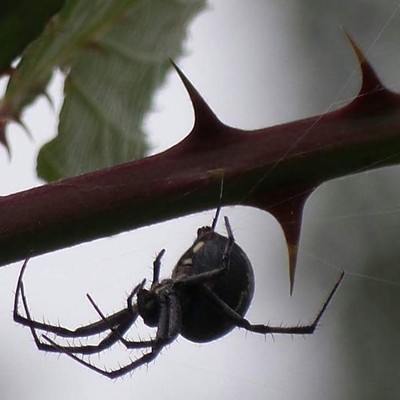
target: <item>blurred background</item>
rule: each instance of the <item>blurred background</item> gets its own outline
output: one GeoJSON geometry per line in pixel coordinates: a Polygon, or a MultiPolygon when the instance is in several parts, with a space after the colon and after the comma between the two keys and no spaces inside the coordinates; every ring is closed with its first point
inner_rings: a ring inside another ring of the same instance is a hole
{"type": "MultiPolygon", "coordinates": [[[[223,208],[222,214],[229,217],[236,239],[253,263],[256,279],[256,294],[247,316],[253,322],[290,325],[312,321],[342,268],[349,273],[326,313],[317,332],[308,337],[261,336],[237,329],[225,337],[208,344],[193,344],[181,338],[163,351],[156,361],[115,382],[98,375],[67,358],[38,351],[28,330],[12,321],[13,295],[21,263],[15,263],[1,270],[0,285],[3,300],[0,306],[0,352],[1,356],[0,391],[2,399],[104,399],[159,398],[166,399],[241,398],[264,399],[399,399],[400,345],[398,341],[400,324],[400,252],[398,228],[400,220],[399,168],[395,167],[352,176],[324,184],[312,194],[305,209],[294,295],[289,297],[287,252],[280,227],[270,215],[255,209],[240,207],[223,208]]],[[[387,87],[399,92],[399,66],[400,2],[393,0],[327,0],[322,2],[314,0],[209,0],[207,9],[199,15],[191,26],[185,47],[187,53],[177,62],[224,123],[245,129],[266,127],[331,111],[351,101],[360,86],[359,66],[341,27],[352,34],[387,87]]],[[[152,262],[159,249],[166,248],[161,276],[168,276],[180,255],[191,245],[199,226],[210,224],[214,211],[205,212],[85,244],[32,259],[26,274],[25,285],[33,317],[72,327],[83,325],[98,318],[84,296],[88,291],[106,314],[123,308],[127,292],[145,277],[150,278],[152,262]]],[[[56,134],[57,116],[45,99],[40,99],[23,117],[33,134],[34,142],[17,126],[10,126],[9,135],[13,157],[10,164],[4,151],[0,148],[0,194],[4,195],[42,184],[35,176],[35,160],[38,148],[56,134]]],[[[154,153],[164,150],[183,138],[192,127],[193,117],[188,97],[176,74],[172,71],[153,103],[153,111],[147,118],[146,126],[154,153]]],[[[91,361],[112,366],[129,361],[127,350],[117,347],[102,360],[93,355],[91,361]]],[[[62,76],[57,74],[51,83],[50,92],[58,111],[62,100],[62,76]]],[[[221,220],[217,231],[226,234],[221,220]]]]}

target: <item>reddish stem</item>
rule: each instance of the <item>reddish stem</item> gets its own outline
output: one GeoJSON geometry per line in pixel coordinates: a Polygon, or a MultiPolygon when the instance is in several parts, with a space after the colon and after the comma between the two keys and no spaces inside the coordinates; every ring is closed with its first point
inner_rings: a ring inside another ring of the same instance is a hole
{"type": "Polygon", "coordinates": [[[291,279],[293,283],[303,204],[313,189],[324,181],[356,172],[399,163],[400,159],[400,96],[383,88],[370,66],[364,61],[362,65],[365,83],[358,97],[346,107],[331,113],[281,125],[252,131],[245,131],[229,127],[221,123],[180,70],[178,71],[190,95],[195,110],[195,122],[193,130],[183,141],[165,152],[148,158],[68,179],[0,198],[0,265],[25,258],[29,253],[35,255],[217,206],[222,175],[224,179],[223,204],[241,204],[255,206],[272,213],[282,225],[290,248],[291,279]]]}

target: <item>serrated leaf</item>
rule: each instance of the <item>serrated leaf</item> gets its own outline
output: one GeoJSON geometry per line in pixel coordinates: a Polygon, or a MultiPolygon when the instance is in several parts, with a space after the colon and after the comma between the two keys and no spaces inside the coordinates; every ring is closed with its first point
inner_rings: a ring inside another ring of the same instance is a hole
{"type": "Polygon", "coordinates": [[[0,141],[8,150],[8,145],[5,135],[5,128],[9,121],[19,121],[21,112],[28,105],[40,94],[44,92],[54,68],[65,65],[75,56],[87,46],[91,38],[110,28],[117,18],[121,16],[136,0],[103,1],[99,0],[87,2],[83,0],[68,0],[56,20],[52,24],[48,24],[42,35],[25,49],[22,59],[10,78],[5,95],[0,104],[0,141]],[[92,11],[91,18],[87,16],[88,11],[92,11]]]}
{"type": "Polygon", "coordinates": [[[39,176],[46,180],[53,180],[116,164],[143,156],[147,146],[140,128],[144,116],[150,105],[151,97],[165,75],[168,64],[168,57],[176,57],[180,52],[187,25],[191,19],[205,4],[204,0],[182,1],[162,0],[123,0],[115,1],[95,0],[88,2],[84,0],[69,0],[60,14],[58,22],[45,30],[44,34],[28,48],[16,72],[10,80],[6,95],[0,107],[0,115],[5,119],[17,119],[23,107],[44,90],[53,69],[59,65],[68,74],[65,87],[65,102],[60,116],[59,135],[40,150],[37,171],[39,176]]]}
{"type": "Polygon", "coordinates": [[[65,102],[61,113],[58,137],[43,147],[38,158],[38,175],[47,180],[53,180],[109,166],[143,157],[148,148],[141,126],[145,115],[150,107],[152,95],[163,80],[170,65],[168,58],[179,54],[188,21],[198,9],[200,2],[182,3],[166,1],[149,1],[138,4],[105,35],[97,39],[94,45],[78,57],[73,63],[65,85],[65,102]]]}

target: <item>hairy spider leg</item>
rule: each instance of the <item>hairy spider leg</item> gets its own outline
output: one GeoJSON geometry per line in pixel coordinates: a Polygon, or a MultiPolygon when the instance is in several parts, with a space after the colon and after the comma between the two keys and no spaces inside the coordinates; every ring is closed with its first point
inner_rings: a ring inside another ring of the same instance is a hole
{"type": "Polygon", "coordinates": [[[281,326],[272,326],[261,324],[252,324],[230,307],[219,297],[211,290],[207,286],[203,285],[201,287],[204,294],[210,301],[221,313],[225,317],[230,319],[236,326],[252,332],[263,334],[285,334],[298,335],[313,334],[318,324],[344,277],[345,272],[343,270],[323,305],[321,309],[311,324],[285,327],[281,326]]]}
{"type": "MultiPolygon", "coordinates": [[[[152,341],[151,350],[132,362],[115,370],[108,370],[98,367],[86,360],[82,359],[77,356],[67,348],[60,346],[49,338],[44,336],[47,341],[61,352],[90,369],[112,379],[115,379],[134,370],[142,365],[147,364],[156,358],[162,349],[164,347],[172,342],[179,335],[181,326],[181,312],[179,300],[175,292],[167,289],[160,296],[160,317],[158,322],[156,338],[152,341]]],[[[132,342],[121,338],[121,341],[129,348],[137,348],[137,342],[132,342]]]]}
{"type": "MultiPolygon", "coordinates": [[[[180,334],[182,319],[180,302],[177,293],[178,285],[195,285],[201,289],[208,300],[220,311],[222,315],[229,319],[237,326],[256,333],[303,334],[313,334],[323,315],[340,284],[344,275],[343,271],[313,322],[308,325],[301,325],[289,327],[276,327],[259,324],[252,324],[230,307],[215,293],[207,286],[208,282],[226,272],[230,262],[230,257],[235,240],[228,218],[224,217],[225,224],[228,235],[228,240],[222,256],[221,266],[214,270],[173,280],[166,280],[166,285],[159,288],[160,314],[157,325],[156,338],[146,341],[134,341],[126,340],[123,335],[136,319],[138,315],[137,305],[133,303],[133,299],[137,292],[145,286],[145,280],[135,287],[127,299],[127,308],[107,317],[101,311],[92,298],[88,295],[89,300],[101,318],[98,322],[79,328],[74,331],[64,328],[34,321],[31,318],[23,286],[22,277],[27,264],[27,259],[22,268],[18,281],[14,307],[14,318],[18,317],[17,321],[29,327],[39,349],[63,353],[83,365],[101,374],[114,379],[133,371],[140,366],[148,363],[155,359],[163,348],[174,340],[180,334]],[[113,370],[102,369],[79,357],[75,354],[93,354],[109,347],[119,340],[129,349],[148,348],[151,350],[126,365],[113,370]],[[40,342],[35,329],[40,329],[66,336],[79,337],[110,330],[110,334],[97,345],[87,346],[62,346],[46,336],[42,336],[47,343],[40,342]],[[25,310],[26,318],[19,315],[18,310],[19,297],[20,295],[25,310]],[[125,319],[129,313],[129,319],[125,319]]],[[[161,258],[166,250],[162,250],[157,256],[153,264],[153,281],[150,289],[155,289],[159,282],[159,276],[161,265],[161,258]]],[[[218,207],[211,227],[214,231],[217,222],[221,207],[218,207]]]]}
{"type": "MultiPolygon", "coordinates": [[[[46,330],[47,332],[51,332],[64,337],[76,337],[94,335],[102,332],[108,329],[108,326],[101,320],[88,325],[79,327],[73,330],[56,325],[53,325],[37,321],[27,318],[19,314],[18,309],[19,309],[20,297],[27,303],[25,293],[23,281],[23,277],[29,258],[27,258],[22,266],[17,283],[14,300],[14,308],[13,312],[14,320],[17,322],[27,326],[31,325],[37,329],[46,330]]],[[[108,317],[110,323],[114,326],[121,323],[126,310],[122,310],[108,317]]]]}
{"type": "MultiPolygon", "coordinates": [[[[154,340],[147,342],[151,348],[150,352],[144,354],[137,359],[126,365],[114,370],[108,370],[100,368],[91,363],[76,356],[73,351],[65,347],[60,346],[49,338],[44,335],[44,339],[61,352],[81,364],[92,370],[110,378],[115,379],[143,365],[147,364],[156,358],[164,346],[169,344],[179,335],[181,326],[181,312],[179,299],[173,290],[167,290],[160,295],[161,307],[156,336],[154,340]]],[[[222,259],[221,267],[215,270],[179,279],[173,284],[201,285],[214,278],[224,273],[229,266],[229,256],[234,243],[234,238],[228,218],[224,217],[225,223],[228,234],[228,241],[222,259]]],[[[161,259],[165,252],[164,248],[158,255],[153,264],[153,282],[152,287],[158,282],[161,263],[161,259]]],[[[129,349],[138,349],[138,342],[125,339],[121,334],[119,340],[129,349]]],[[[105,323],[106,318],[100,309],[90,296],[87,296],[95,309],[105,323]]],[[[111,325],[110,330],[116,330],[111,325]]],[[[142,281],[143,286],[145,281],[142,281]]]]}
{"type": "MultiPolygon", "coordinates": [[[[308,334],[313,334],[319,322],[338,288],[344,277],[345,273],[343,270],[322,306],[321,309],[311,324],[287,327],[277,326],[272,326],[261,324],[252,324],[246,319],[239,314],[228,305],[206,285],[201,285],[201,289],[206,296],[216,308],[220,310],[221,314],[230,319],[237,326],[252,332],[264,334],[297,334],[301,335],[308,334]]],[[[223,266],[225,269],[229,267],[229,259],[230,251],[234,243],[234,236],[228,218],[224,217],[225,224],[228,235],[228,240],[223,257],[223,266]]],[[[212,274],[216,271],[211,271],[205,274],[212,274]]]]}
{"type": "Polygon", "coordinates": [[[222,177],[221,182],[219,200],[219,204],[216,210],[212,223],[211,227],[214,232],[217,224],[221,209],[222,200],[224,184],[224,177],[222,177]]]}
{"type": "MultiPolygon", "coordinates": [[[[74,353],[91,354],[100,352],[116,343],[135,321],[138,317],[138,313],[136,305],[132,305],[132,299],[135,293],[144,285],[144,281],[133,289],[127,300],[127,308],[121,310],[94,323],[80,327],[74,330],[33,320],[30,313],[25,293],[23,281],[23,275],[29,259],[26,259],[21,270],[18,280],[14,301],[14,320],[30,328],[33,337],[37,347],[41,350],[52,352],[59,352],[59,350],[52,345],[41,341],[36,332],[36,328],[44,331],[54,333],[59,336],[64,337],[76,338],[89,336],[107,331],[113,328],[109,334],[96,345],[64,346],[74,353]],[[18,313],[19,299],[21,297],[23,306],[26,316],[24,317],[18,313]]],[[[147,347],[144,343],[142,347],[147,347]]],[[[57,347],[64,347],[59,345],[57,347]]]]}
{"type": "MultiPolygon", "coordinates": [[[[144,279],[141,283],[134,288],[127,299],[127,309],[122,310],[120,313],[130,311],[135,313],[135,317],[128,326],[121,329],[122,323],[118,325],[113,324],[109,317],[106,318],[89,294],[87,297],[102,319],[98,323],[105,326],[105,330],[110,329],[111,333],[102,341],[98,345],[74,346],[62,346],[45,335],[41,335],[47,343],[41,342],[32,323],[28,325],[36,344],[39,349],[49,351],[63,353],[85,366],[111,378],[117,377],[126,373],[142,364],[147,363],[156,357],[161,350],[163,346],[176,338],[179,333],[180,328],[180,317],[168,317],[160,318],[161,327],[159,337],[154,340],[142,341],[135,342],[130,340],[129,345],[130,348],[142,348],[151,347],[151,351],[145,354],[135,362],[115,371],[109,371],[103,370],[80,358],[75,354],[90,354],[97,353],[109,347],[119,340],[123,340],[123,335],[136,319],[138,315],[136,303],[133,306],[133,298],[140,289],[144,287],[146,280],[144,279]],[[167,326],[166,321],[173,321],[173,327],[175,327],[175,331],[167,326]],[[176,321],[179,321],[178,325],[176,321]]],[[[165,250],[162,250],[156,258],[153,264],[153,284],[157,283],[160,267],[160,263],[165,250]]],[[[32,321],[25,294],[22,280],[22,276],[19,282],[19,287],[25,312],[27,316],[26,321],[32,321]]],[[[176,305],[168,307],[167,311],[180,309],[179,301],[174,294],[174,298],[171,302],[176,305]]],[[[162,311],[166,306],[162,304],[162,311]]],[[[27,267],[25,262],[23,268],[27,267]]],[[[111,316],[113,317],[119,313],[117,313],[111,316]]]]}
{"type": "MultiPolygon", "coordinates": [[[[156,257],[155,261],[153,263],[153,278],[151,288],[152,288],[159,283],[159,279],[161,264],[161,259],[165,253],[165,249],[162,249],[156,257]]],[[[131,301],[132,299],[133,295],[132,297],[131,295],[131,301]]]]}
{"type": "MultiPolygon", "coordinates": [[[[125,332],[121,332],[117,329],[108,321],[108,317],[106,317],[91,296],[87,293],[87,298],[104,323],[108,324],[108,328],[112,331],[118,336],[120,341],[124,342],[126,340],[122,337],[125,332]]],[[[158,254],[155,259],[153,263],[153,278],[151,288],[152,290],[159,282],[159,277],[161,265],[161,259],[165,253],[165,249],[162,249],[158,254]]],[[[146,278],[142,280],[141,284],[137,285],[127,298],[127,308],[133,308],[133,298],[139,290],[143,288],[146,282],[146,278]]],[[[136,343],[136,348],[151,347],[154,343],[154,339],[149,341],[131,341],[131,348],[133,348],[133,343],[136,343]]],[[[138,307],[135,305],[136,309],[138,307]]],[[[47,337],[45,338],[49,341],[47,337]]]]}

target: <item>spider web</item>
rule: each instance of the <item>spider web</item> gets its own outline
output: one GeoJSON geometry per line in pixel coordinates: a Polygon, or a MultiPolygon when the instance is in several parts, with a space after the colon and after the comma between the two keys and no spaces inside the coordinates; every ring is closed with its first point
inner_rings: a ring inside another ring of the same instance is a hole
{"type": "MultiPolygon", "coordinates": [[[[396,341],[398,329],[398,316],[400,277],[397,266],[400,256],[397,245],[399,214],[397,182],[398,178],[398,168],[388,168],[350,177],[326,184],[311,197],[306,208],[300,248],[299,273],[307,275],[304,282],[298,290],[305,291],[316,285],[327,287],[327,279],[319,276],[321,270],[347,271],[347,277],[343,288],[342,299],[338,299],[341,318],[336,320],[344,327],[339,331],[347,336],[347,346],[341,351],[346,352],[353,350],[353,361],[348,357],[348,367],[353,373],[343,380],[345,394],[351,393],[363,398],[367,395],[374,397],[367,382],[375,382],[376,396],[385,388],[388,398],[395,398],[397,384],[391,379],[385,379],[391,370],[398,370],[400,366],[398,362],[400,349],[396,341]],[[380,364],[366,371],[362,366],[380,364]],[[388,340],[382,340],[382,335],[387,335],[388,340]],[[363,385],[365,392],[359,390],[363,385]],[[380,366],[386,363],[386,369],[380,366]],[[360,337],[366,338],[360,342],[360,337]]],[[[355,66],[344,83],[336,93],[335,98],[323,112],[321,117],[310,130],[315,127],[325,114],[351,100],[342,97],[347,87],[359,74],[359,67],[355,66]]],[[[368,48],[364,51],[368,60],[371,56],[376,45],[390,26],[398,21],[400,4],[397,4],[393,11],[368,48]]],[[[273,174],[298,143],[294,143],[264,178],[273,174]]],[[[373,65],[380,74],[379,61],[373,65]]],[[[309,131],[305,131],[300,140],[304,139],[309,131]]],[[[264,253],[264,263],[268,256],[264,253]]],[[[231,211],[222,210],[230,215],[231,211]]]]}
{"type": "MultiPolygon", "coordinates": [[[[320,398],[336,397],[330,391],[320,392],[310,374],[297,367],[305,362],[298,354],[305,356],[307,362],[321,362],[314,371],[325,370],[326,362],[314,357],[314,351],[339,360],[329,376],[318,373],[314,379],[322,380],[322,387],[331,388],[339,383],[344,394],[349,398],[379,398],[362,392],[360,386],[371,392],[372,382],[382,398],[396,398],[396,385],[390,377],[399,370],[399,347],[396,343],[399,325],[398,315],[400,277],[397,273],[399,258],[396,245],[400,195],[395,188],[398,184],[398,167],[342,179],[322,186],[309,200],[306,207],[300,245],[296,289],[293,298],[288,297],[286,250],[278,226],[269,215],[240,207],[223,209],[222,214],[229,216],[238,242],[252,259],[256,271],[257,293],[248,317],[256,322],[288,323],[309,320],[314,315],[340,270],[345,269],[348,276],[327,312],[317,336],[305,340],[286,338],[266,338],[234,332],[222,340],[205,346],[189,344],[183,338],[164,350],[160,357],[146,369],[142,367],[134,377],[114,386],[125,387],[130,397],[154,396],[153,386],[161,386],[166,393],[177,392],[192,398],[201,392],[200,383],[213,395],[222,385],[227,393],[239,395],[246,389],[256,398],[289,398],[288,384],[296,387],[300,399],[314,387],[320,398]],[[176,382],[188,379],[192,382],[190,388],[176,382]],[[269,253],[271,248],[278,249],[277,255],[269,253]],[[304,353],[297,353],[298,348],[305,346],[304,353]],[[271,247],[266,247],[266,241],[271,241],[271,247]],[[271,383],[270,377],[277,375],[271,383]]],[[[151,263],[155,254],[162,248],[167,248],[161,276],[166,277],[184,249],[191,244],[198,226],[211,222],[214,211],[199,216],[182,219],[155,228],[161,237],[155,238],[154,230],[144,229],[132,234],[122,235],[113,242],[119,241],[119,247],[111,251],[104,246],[109,240],[102,241],[101,248],[95,250],[97,259],[93,263],[81,256],[69,258],[68,251],[58,252],[48,257],[49,267],[27,273],[27,290],[33,313],[40,319],[44,314],[49,321],[75,325],[95,320],[96,316],[84,297],[86,292],[91,293],[104,311],[109,313],[123,306],[124,296],[140,279],[151,276],[151,263]],[[70,265],[71,284],[65,283],[65,265],[70,265]],[[71,290],[79,286],[80,296],[71,290]],[[44,302],[37,301],[34,296],[43,297],[44,302]],[[104,276],[112,277],[104,283],[104,276]]],[[[77,371],[75,376],[89,377],[94,373],[83,369],[64,357],[42,357],[29,339],[29,350],[42,364],[49,362],[54,371],[77,371]]],[[[325,113],[347,101],[346,88],[359,78],[359,69],[355,62],[343,84],[334,92],[335,98],[321,111],[325,113]]],[[[369,60],[389,26],[398,23],[399,3],[384,25],[364,53],[369,60]]],[[[118,347],[116,356],[106,353],[99,363],[124,362],[130,357],[118,347]]],[[[132,329],[144,338],[149,333],[138,325],[132,329]]],[[[19,342],[26,341],[27,331],[19,329],[19,342]]],[[[379,75],[382,67],[378,59],[373,65],[379,75]]],[[[186,70],[201,91],[202,84],[186,70]]],[[[52,378],[61,385],[65,381],[63,376],[52,378]]],[[[219,223],[217,230],[223,233],[223,224],[219,223]]],[[[279,169],[277,163],[270,175],[279,169]]],[[[96,380],[104,390],[105,383],[96,380]]],[[[96,355],[90,359],[98,363],[96,355]]],[[[128,398],[126,393],[119,398],[128,398]]]]}
{"type": "MultiPolygon", "coordinates": [[[[327,183],[313,195],[306,207],[300,247],[299,271],[308,269],[307,285],[301,285],[301,290],[310,290],[310,285],[325,284],[326,280],[319,277],[320,270],[347,270],[347,277],[336,305],[340,310],[336,323],[341,325],[336,329],[337,335],[346,335],[346,340],[336,341],[337,352],[345,354],[337,368],[347,368],[350,373],[347,377],[341,376],[340,371],[336,371],[343,389],[341,397],[362,398],[373,398],[385,392],[384,398],[394,398],[398,396],[395,381],[389,377],[390,371],[399,369],[400,365],[398,361],[400,349],[397,343],[400,276],[397,266],[400,256],[397,243],[399,219],[398,192],[396,185],[398,178],[398,168],[388,168],[327,183]],[[369,368],[373,363],[375,368],[369,368]]],[[[391,24],[398,19],[400,4],[396,7],[365,53],[368,60],[379,40],[391,24]]],[[[345,82],[315,125],[323,118],[325,114],[343,103],[342,94],[358,72],[357,66],[345,82]]],[[[273,174],[273,169],[278,169],[281,161],[299,144],[295,142],[267,174],[273,174]]],[[[379,62],[374,66],[379,74],[379,62]]],[[[307,130],[299,140],[309,134],[307,130]]]]}

